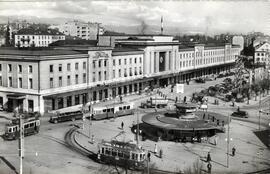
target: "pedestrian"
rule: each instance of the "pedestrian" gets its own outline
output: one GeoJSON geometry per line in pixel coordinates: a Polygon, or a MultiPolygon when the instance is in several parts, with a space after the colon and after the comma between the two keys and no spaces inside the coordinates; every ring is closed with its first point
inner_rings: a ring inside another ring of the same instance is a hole
{"type": "Polygon", "coordinates": [[[149,163],[150,161],[151,153],[149,152],[148,152],[147,156],[148,158],[149,163]]]}
{"type": "Polygon", "coordinates": [[[211,173],[211,170],[212,166],[210,162],[207,164],[208,173],[211,173]]]}
{"type": "Polygon", "coordinates": [[[186,103],[186,96],[184,96],[184,103],[186,103]]]}
{"type": "Polygon", "coordinates": [[[122,120],[121,127],[123,130],[124,125],[123,121],[122,120]]]}
{"type": "Polygon", "coordinates": [[[156,155],[158,151],[157,147],[157,144],[155,144],[154,152],[156,155]]]}
{"type": "Polygon", "coordinates": [[[235,152],[236,150],[234,146],[232,149],[232,156],[235,156],[235,152]]]}
{"type": "Polygon", "coordinates": [[[178,101],[178,97],[176,97],[175,102],[176,104],[178,101]]]}
{"type": "Polygon", "coordinates": [[[207,157],[207,162],[210,162],[211,160],[210,152],[208,152],[207,157]]]}
{"type": "Polygon", "coordinates": [[[205,112],[203,115],[203,121],[205,118],[205,112]]]}
{"type": "Polygon", "coordinates": [[[237,112],[240,112],[240,107],[238,105],[237,112]]]}
{"type": "Polygon", "coordinates": [[[162,158],[163,152],[162,148],[161,150],[160,148],[160,156],[159,154],[160,158],[162,158]]]}

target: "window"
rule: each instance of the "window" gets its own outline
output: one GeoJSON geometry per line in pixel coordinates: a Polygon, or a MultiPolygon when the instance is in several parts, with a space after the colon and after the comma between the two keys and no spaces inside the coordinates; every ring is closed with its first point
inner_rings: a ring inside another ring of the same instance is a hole
{"type": "Polygon", "coordinates": [[[121,69],[119,69],[119,71],[118,76],[121,77],[121,69]]]}
{"type": "Polygon", "coordinates": [[[50,88],[53,88],[53,78],[50,78],[50,88]]]}
{"type": "Polygon", "coordinates": [[[132,68],[130,68],[129,72],[130,76],[134,75],[132,73],[132,68]]]}
{"type": "Polygon", "coordinates": [[[33,72],[33,68],[32,65],[29,65],[29,69],[28,67],[29,71],[29,73],[32,73],[33,72]]]}
{"type": "Polygon", "coordinates": [[[140,76],[142,73],[142,69],[143,68],[139,67],[139,72],[140,76]]]}
{"type": "Polygon", "coordinates": [[[127,60],[125,58],[124,60],[124,64],[126,65],[127,64],[127,60]]]}
{"type": "Polygon", "coordinates": [[[2,76],[0,76],[0,86],[2,86],[2,76]]]}
{"type": "MultiPolygon", "coordinates": [[[[28,112],[33,112],[34,110],[34,101],[32,100],[28,100],[28,112]]],[[[30,127],[33,127],[34,125],[34,123],[30,123],[30,127]],[[31,124],[32,124],[32,125],[31,126],[31,124]]]]}
{"type": "Polygon", "coordinates": [[[95,63],[96,65],[96,61],[93,61],[93,67],[94,69],[96,67],[95,63]]]}
{"type": "Polygon", "coordinates": [[[33,82],[32,78],[29,78],[29,89],[33,89],[33,82]]]}
{"type": "Polygon", "coordinates": [[[115,70],[113,70],[113,78],[115,78],[115,70]]]}
{"type": "Polygon", "coordinates": [[[132,64],[132,58],[130,58],[129,63],[132,64]]]}
{"type": "Polygon", "coordinates": [[[113,61],[113,66],[115,66],[115,58],[113,61]]]}
{"type": "Polygon", "coordinates": [[[97,81],[96,80],[95,76],[95,72],[93,72],[93,82],[97,81]]]}
{"type": "Polygon", "coordinates": [[[142,57],[139,58],[140,62],[141,64],[142,62],[142,57]]]}
{"type": "Polygon", "coordinates": [[[12,65],[10,64],[8,64],[8,72],[11,72],[12,70],[12,65]]]}
{"type": "Polygon", "coordinates": [[[107,65],[107,60],[104,60],[104,67],[108,66],[107,65]]]}
{"type": "Polygon", "coordinates": [[[71,69],[71,64],[69,62],[67,65],[67,71],[70,71],[71,69]]]}
{"type": "Polygon", "coordinates": [[[127,69],[125,67],[124,72],[124,77],[127,77],[127,69]]]}
{"type": "Polygon", "coordinates": [[[73,106],[72,105],[72,96],[68,96],[66,100],[67,100],[67,107],[73,106]]]}
{"type": "Polygon", "coordinates": [[[119,65],[121,65],[121,59],[119,59],[119,65]]]}
{"type": "Polygon", "coordinates": [[[50,65],[50,72],[53,72],[53,65],[50,65]]]}
{"type": "Polygon", "coordinates": [[[79,64],[80,63],[75,63],[75,70],[78,70],[79,64]]]}
{"type": "Polygon", "coordinates": [[[12,77],[9,77],[8,80],[8,87],[12,87],[12,77]]]}
{"type": "Polygon", "coordinates": [[[137,62],[137,58],[135,58],[134,61],[135,65],[137,62]]]}
{"type": "Polygon", "coordinates": [[[83,69],[86,69],[86,62],[83,62],[83,69]]]}
{"type": "Polygon", "coordinates": [[[0,71],[2,71],[2,64],[0,64],[0,71]]]}
{"type": "Polygon", "coordinates": [[[59,72],[62,72],[62,64],[59,64],[59,68],[58,66],[59,69],[59,72]]]}
{"type": "Polygon", "coordinates": [[[68,86],[71,85],[70,76],[69,74],[67,77],[67,84],[68,86]]]}
{"type": "Polygon", "coordinates": [[[79,95],[75,95],[75,105],[77,105],[81,102],[80,101],[79,95]]]}
{"type": "Polygon", "coordinates": [[[78,74],[76,74],[75,77],[75,84],[78,84],[79,83],[78,74]]]}
{"type": "Polygon", "coordinates": [[[135,67],[135,75],[137,75],[137,67],[135,67]]]}
{"type": "Polygon", "coordinates": [[[22,65],[18,65],[18,72],[21,73],[22,73],[22,65]]]}
{"type": "Polygon", "coordinates": [[[59,87],[62,87],[62,76],[59,76],[59,87]]]}
{"type": "Polygon", "coordinates": [[[101,71],[99,71],[98,74],[98,80],[101,81],[101,71]]]}
{"type": "Polygon", "coordinates": [[[86,83],[86,73],[83,73],[83,83],[86,83]]]}
{"type": "Polygon", "coordinates": [[[98,63],[98,67],[101,67],[101,60],[99,60],[98,63]]]}
{"type": "Polygon", "coordinates": [[[22,79],[21,76],[18,80],[18,88],[22,88],[22,79]]]}
{"type": "Polygon", "coordinates": [[[104,80],[107,80],[106,75],[107,77],[107,74],[105,70],[104,73],[104,80]]]}

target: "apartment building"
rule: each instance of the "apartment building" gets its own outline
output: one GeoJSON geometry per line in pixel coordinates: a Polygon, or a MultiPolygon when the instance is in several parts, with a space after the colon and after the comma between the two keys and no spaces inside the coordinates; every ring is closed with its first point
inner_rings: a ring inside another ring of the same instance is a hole
{"type": "Polygon", "coordinates": [[[65,35],[55,30],[49,30],[45,31],[39,30],[26,29],[22,29],[18,31],[18,32],[15,36],[15,47],[48,47],[49,45],[50,44],[59,40],[65,40],[65,35]]]}
{"type": "Polygon", "coordinates": [[[256,46],[255,47],[254,58],[254,62],[257,63],[265,63],[269,68],[270,62],[270,44],[267,42],[263,42],[261,43],[256,46]]]}

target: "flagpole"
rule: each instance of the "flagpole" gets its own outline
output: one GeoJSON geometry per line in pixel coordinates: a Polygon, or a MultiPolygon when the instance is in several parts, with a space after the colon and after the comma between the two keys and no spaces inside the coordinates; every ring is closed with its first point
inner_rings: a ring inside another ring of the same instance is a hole
{"type": "Polygon", "coordinates": [[[163,35],[163,16],[161,16],[161,35],[163,35]]]}

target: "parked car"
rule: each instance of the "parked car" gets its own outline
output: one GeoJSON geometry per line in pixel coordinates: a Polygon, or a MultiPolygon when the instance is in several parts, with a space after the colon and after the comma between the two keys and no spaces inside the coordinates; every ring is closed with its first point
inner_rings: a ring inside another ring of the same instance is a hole
{"type": "Polygon", "coordinates": [[[195,82],[200,83],[205,83],[205,79],[201,78],[197,78],[196,80],[195,78],[195,82]]]}
{"type": "Polygon", "coordinates": [[[241,111],[236,111],[232,113],[232,116],[237,117],[244,118],[248,118],[248,113],[245,111],[243,111],[239,110],[241,111]]]}

